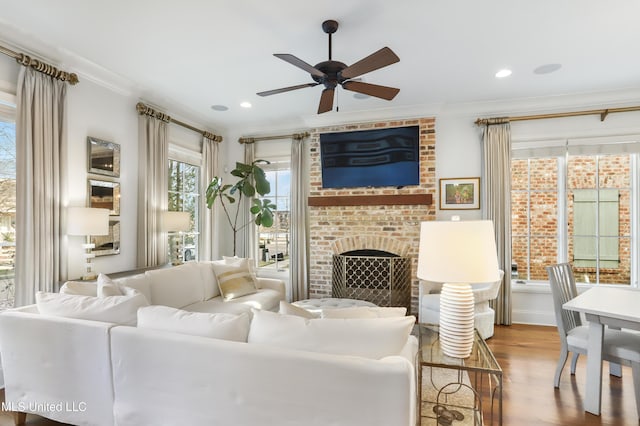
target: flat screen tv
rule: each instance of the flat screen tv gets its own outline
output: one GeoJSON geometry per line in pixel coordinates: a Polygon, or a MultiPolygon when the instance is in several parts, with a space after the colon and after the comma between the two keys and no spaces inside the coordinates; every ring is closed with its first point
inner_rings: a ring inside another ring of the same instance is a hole
{"type": "Polygon", "coordinates": [[[420,175],[419,170],[419,127],[415,126],[405,127],[321,134],[320,136],[322,183],[323,188],[384,187],[388,186],[399,187],[419,184],[420,175]]]}

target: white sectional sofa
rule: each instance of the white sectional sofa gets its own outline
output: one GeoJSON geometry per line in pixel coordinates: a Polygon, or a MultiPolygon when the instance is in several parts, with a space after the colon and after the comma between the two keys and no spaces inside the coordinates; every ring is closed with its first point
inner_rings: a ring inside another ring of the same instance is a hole
{"type": "MultiPolygon", "coordinates": [[[[122,280],[149,296],[151,302],[199,312],[243,312],[256,308],[247,341],[238,342],[106,322],[39,314],[35,305],[3,312],[0,316],[0,346],[4,370],[6,406],[16,411],[33,413],[72,425],[113,425],[142,426],[149,425],[284,426],[313,425],[356,426],[414,426],[416,417],[414,363],[418,343],[413,336],[403,336],[397,350],[378,359],[321,350],[299,350],[291,347],[295,332],[264,331],[270,321],[284,319],[300,326],[300,321],[358,321],[354,320],[313,320],[270,314],[284,297],[284,286],[276,280],[260,280],[261,291],[226,303],[218,296],[206,298],[217,291],[210,286],[207,264],[188,264],[180,267],[146,272],[144,276],[122,280]],[[259,326],[255,326],[258,317],[266,321],[259,326]],[[290,337],[289,346],[280,342],[290,337]]],[[[342,323],[335,323],[336,329],[344,330],[342,323]]],[[[377,324],[368,330],[375,333],[379,328],[377,324]]]]}

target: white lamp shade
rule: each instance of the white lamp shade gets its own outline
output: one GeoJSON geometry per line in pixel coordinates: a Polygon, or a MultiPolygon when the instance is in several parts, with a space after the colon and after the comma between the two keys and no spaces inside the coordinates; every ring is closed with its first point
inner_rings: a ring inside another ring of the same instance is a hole
{"type": "Polygon", "coordinates": [[[162,230],[168,232],[177,232],[186,231],[190,230],[191,226],[191,217],[189,212],[165,211],[167,212],[162,212],[162,230]]]}
{"type": "Polygon", "coordinates": [[[418,279],[446,283],[481,283],[497,281],[499,277],[499,271],[493,223],[487,219],[482,221],[434,221],[422,222],[421,227],[417,274],[418,279]]]}
{"type": "Polygon", "coordinates": [[[100,208],[78,207],[69,207],[67,213],[67,235],[82,236],[92,235],[97,236],[109,234],[109,210],[100,208]]]}

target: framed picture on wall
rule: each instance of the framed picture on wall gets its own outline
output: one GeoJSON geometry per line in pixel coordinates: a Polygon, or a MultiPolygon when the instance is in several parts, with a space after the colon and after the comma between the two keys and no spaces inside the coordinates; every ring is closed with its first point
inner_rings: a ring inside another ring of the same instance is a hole
{"type": "Polygon", "coordinates": [[[480,177],[471,177],[469,178],[444,178],[439,180],[440,192],[439,197],[440,201],[439,206],[440,210],[468,210],[480,208],[480,177]]]}

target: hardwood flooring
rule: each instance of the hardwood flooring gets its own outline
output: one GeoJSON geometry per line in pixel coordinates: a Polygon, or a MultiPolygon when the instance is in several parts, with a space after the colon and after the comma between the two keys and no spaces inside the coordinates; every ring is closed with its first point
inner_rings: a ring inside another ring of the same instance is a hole
{"type": "MultiPolygon", "coordinates": [[[[575,377],[570,375],[568,362],[563,373],[559,390],[553,387],[553,377],[559,352],[560,343],[555,327],[515,325],[511,326],[496,326],[495,335],[487,341],[503,370],[504,380],[504,426],[578,425],[593,426],[598,425],[623,426],[639,424],[635,403],[631,369],[623,366],[623,379],[612,377],[607,374],[608,366],[604,365],[602,407],[601,416],[595,416],[584,412],[582,401],[584,391],[586,367],[586,357],[580,357],[575,377]]],[[[28,414],[26,426],[59,426],[63,424],[28,414]]],[[[0,426],[9,426],[14,424],[9,413],[0,412],[0,426]]],[[[4,401],[3,390],[0,396],[4,401]]]]}
{"type": "Polygon", "coordinates": [[[563,372],[559,389],[553,388],[553,379],[559,353],[560,341],[555,327],[514,325],[510,326],[496,326],[494,337],[486,341],[503,369],[504,389],[503,393],[504,413],[503,425],[563,425],[601,425],[622,426],[639,424],[635,401],[631,367],[623,367],[623,378],[608,376],[608,363],[603,365],[602,403],[601,416],[595,416],[585,412],[583,408],[583,400],[586,376],[586,356],[580,356],[575,376],[570,375],[570,359],[567,363],[563,372]]]}

